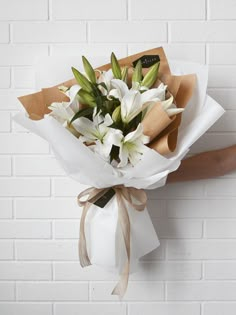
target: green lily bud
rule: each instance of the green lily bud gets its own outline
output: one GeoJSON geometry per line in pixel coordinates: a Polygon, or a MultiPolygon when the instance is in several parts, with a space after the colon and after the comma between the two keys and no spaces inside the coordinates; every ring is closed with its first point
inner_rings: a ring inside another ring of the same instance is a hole
{"type": "Polygon", "coordinates": [[[95,72],[88,60],[83,56],[82,57],[82,58],[84,69],[87,75],[87,76],[91,82],[95,84],[96,83],[96,79],[95,72]]]}
{"type": "Polygon", "coordinates": [[[116,107],[112,114],[112,118],[114,122],[119,122],[121,119],[121,106],[119,105],[120,106],[116,107]]]}
{"type": "Polygon", "coordinates": [[[72,71],[74,75],[76,80],[81,87],[86,91],[90,93],[93,92],[93,86],[92,84],[83,74],[73,67],[72,66],[72,71]]]}
{"type": "Polygon", "coordinates": [[[146,75],[144,77],[141,83],[141,86],[144,86],[148,88],[151,88],[152,86],[155,82],[158,76],[158,72],[160,64],[160,62],[155,63],[153,66],[152,65],[146,75]]]}
{"type": "Polygon", "coordinates": [[[127,80],[128,71],[128,67],[126,66],[127,67],[123,67],[121,71],[121,79],[126,82],[127,80]]]}
{"type": "Polygon", "coordinates": [[[136,65],[134,69],[134,71],[132,77],[132,82],[139,82],[137,83],[141,82],[142,78],[142,65],[141,60],[139,60],[136,65]]]}
{"type": "Polygon", "coordinates": [[[78,96],[79,102],[83,103],[81,104],[86,104],[92,107],[95,107],[96,106],[96,102],[95,99],[90,93],[83,89],[80,89],[78,93],[78,96]]]}
{"type": "Polygon", "coordinates": [[[112,51],[111,58],[111,62],[112,70],[113,74],[116,79],[121,79],[121,69],[116,57],[114,53],[112,51]]]}

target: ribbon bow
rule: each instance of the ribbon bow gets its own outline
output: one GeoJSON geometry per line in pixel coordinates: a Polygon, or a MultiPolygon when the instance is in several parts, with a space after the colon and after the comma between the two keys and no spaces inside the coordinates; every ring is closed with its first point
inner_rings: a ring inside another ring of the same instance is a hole
{"type": "Polygon", "coordinates": [[[115,196],[117,201],[118,207],[118,222],[120,225],[125,245],[127,257],[127,260],[123,267],[120,279],[115,287],[112,292],[113,295],[118,295],[121,297],[123,297],[126,291],[128,284],[130,265],[130,247],[131,249],[130,240],[130,223],[128,211],[127,204],[137,211],[142,211],[146,208],[147,197],[145,191],[141,189],[137,189],[132,187],[118,186],[113,187],[97,189],[92,187],[85,190],[78,195],[77,199],[79,206],[82,206],[83,208],[80,224],[79,252],[80,262],[81,266],[83,267],[91,265],[87,250],[85,232],[85,228],[84,228],[86,216],[90,206],[98,200],[112,188],[115,192],[115,196]],[[85,202],[81,199],[87,195],[85,202]]]}

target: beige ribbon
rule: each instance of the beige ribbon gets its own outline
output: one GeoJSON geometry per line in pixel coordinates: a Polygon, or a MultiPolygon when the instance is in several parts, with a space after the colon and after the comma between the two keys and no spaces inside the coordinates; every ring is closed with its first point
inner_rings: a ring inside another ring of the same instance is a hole
{"type": "Polygon", "coordinates": [[[80,224],[79,252],[80,262],[81,266],[83,267],[91,265],[87,250],[85,232],[85,222],[86,216],[90,206],[98,200],[110,189],[114,189],[117,201],[118,207],[118,221],[121,228],[126,250],[127,260],[125,264],[121,273],[119,281],[111,293],[118,296],[123,297],[126,291],[128,284],[130,265],[130,223],[128,211],[126,203],[127,203],[134,209],[138,211],[142,211],[146,208],[147,197],[145,191],[141,189],[137,189],[132,187],[118,186],[113,187],[99,189],[91,187],[85,190],[78,195],[77,199],[79,206],[83,206],[83,209],[80,224]],[[87,196],[86,200],[81,200],[87,196]]]}

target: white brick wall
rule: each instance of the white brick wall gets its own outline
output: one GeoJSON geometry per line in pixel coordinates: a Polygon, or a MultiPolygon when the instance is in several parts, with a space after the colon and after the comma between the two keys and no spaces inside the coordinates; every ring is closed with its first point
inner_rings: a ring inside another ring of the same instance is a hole
{"type": "Polygon", "coordinates": [[[221,103],[228,112],[193,146],[191,153],[224,147],[236,143],[236,0],[145,0],[102,0],[98,1],[86,0],[0,0],[0,182],[0,315],[75,315],[79,314],[94,315],[236,315],[236,189],[236,172],[219,178],[189,183],[173,184],[156,191],[149,192],[149,210],[161,241],[161,247],[141,259],[139,272],[130,276],[130,284],[124,301],[120,302],[109,294],[118,277],[92,266],[84,270],[80,266],[78,260],[78,246],[79,220],[81,213],[75,198],[78,192],[85,187],[67,178],[51,154],[47,143],[14,123],[11,118],[19,108],[17,96],[30,93],[34,88],[34,77],[33,64],[36,57],[52,55],[68,56],[73,55],[109,55],[112,50],[120,57],[160,45],[164,46],[168,57],[209,64],[209,94],[221,103]]]}

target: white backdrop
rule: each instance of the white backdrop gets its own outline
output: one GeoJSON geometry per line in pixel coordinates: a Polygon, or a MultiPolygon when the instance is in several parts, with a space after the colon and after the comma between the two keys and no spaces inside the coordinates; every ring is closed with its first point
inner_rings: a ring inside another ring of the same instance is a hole
{"type": "Polygon", "coordinates": [[[88,57],[105,55],[108,59],[112,50],[119,57],[162,45],[166,51],[168,58],[189,60],[209,64],[209,93],[228,111],[192,148],[191,153],[219,148],[236,143],[236,2],[232,0],[164,0],[102,0],[98,1],[86,0],[0,0],[0,189],[0,315],[73,315],[77,314],[94,315],[236,315],[236,172],[214,179],[178,184],[172,184],[158,190],[149,192],[149,209],[161,243],[160,248],[142,259],[139,272],[131,276],[126,298],[122,303],[109,294],[116,281],[115,277],[93,267],[81,270],[78,260],[77,246],[80,212],[75,198],[82,187],[66,177],[50,153],[48,144],[11,121],[11,117],[21,107],[15,98],[35,90],[33,65],[36,57],[51,56],[71,56],[84,54],[88,57]]]}

